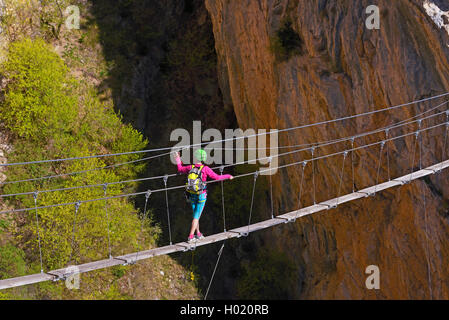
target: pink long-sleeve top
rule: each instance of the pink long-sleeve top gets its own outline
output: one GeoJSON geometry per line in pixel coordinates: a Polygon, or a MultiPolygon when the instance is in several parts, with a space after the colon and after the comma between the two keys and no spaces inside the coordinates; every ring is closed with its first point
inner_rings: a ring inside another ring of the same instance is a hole
{"type": "MultiPolygon", "coordinates": [[[[220,175],[215,173],[211,168],[205,165],[204,165],[202,170],[201,173],[201,178],[204,183],[208,179],[206,178],[210,178],[214,180],[221,180],[230,179],[232,175],[228,174],[220,175]]],[[[187,173],[192,169],[192,165],[183,165],[183,164],[180,158],[176,158],[178,172],[181,173],[187,173]]],[[[198,163],[194,165],[196,166],[194,167],[200,167],[201,165],[202,164],[198,163]]],[[[206,189],[203,193],[207,192],[207,190],[206,189]]]]}

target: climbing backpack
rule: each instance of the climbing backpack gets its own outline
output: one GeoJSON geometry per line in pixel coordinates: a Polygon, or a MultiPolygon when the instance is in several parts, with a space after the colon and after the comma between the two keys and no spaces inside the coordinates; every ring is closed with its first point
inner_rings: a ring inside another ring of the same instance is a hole
{"type": "Polygon", "coordinates": [[[186,191],[190,193],[196,194],[200,194],[202,191],[206,189],[206,183],[202,181],[201,176],[201,172],[204,166],[203,164],[199,167],[192,165],[192,169],[190,170],[187,178],[188,178],[186,185],[186,191]]]}

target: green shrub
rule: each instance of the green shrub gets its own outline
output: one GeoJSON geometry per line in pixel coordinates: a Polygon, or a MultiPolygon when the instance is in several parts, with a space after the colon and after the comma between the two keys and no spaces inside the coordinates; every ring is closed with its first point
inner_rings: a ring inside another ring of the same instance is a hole
{"type": "Polygon", "coordinates": [[[0,217],[0,234],[6,230],[10,225],[10,222],[6,219],[2,217],[0,217]]]}
{"type": "MultiPolygon", "coordinates": [[[[5,100],[0,106],[0,120],[15,134],[14,151],[8,155],[10,162],[73,157],[140,150],[146,146],[147,142],[142,135],[130,126],[122,123],[121,118],[113,112],[112,107],[101,102],[94,89],[83,83],[79,83],[74,80],[60,57],[42,40],[23,39],[10,45],[7,59],[0,68],[9,82],[4,92],[5,100]]],[[[38,210],[44,270],[65,267],[69,262],[80,263],[108,257],[108,232],[105,208],[107,204],[109,219],[109,236],[113,255],[128,253],[137,248],[141,224],[133,204],[124,197],[106,201],[98,201],[81,204],[75,220],[75,210],[73,205],[38,210]]],[[[4,185],[3,193],[13,193],[107,183],[135,178],[144,167],[143,163],[134,163],[115,168],[97,170],[116,163],[140,160],[141,154],[96,158],[48,164],[38,164],[8,167],[7,178],[12,181],[58,174],[66,172],[84,172],[55,179],[47,179],[4,185]]],[[[39,206],[73,202],[103,197],[104,191],[102,187],[71,190],[64,192],[40,193],[37,199],[39,206]]],[[[34,211],[28,211],[26,223],[17,230],[16,239],[25,249],[27,261],[34,265],[39,262],[38,239],[34,211]]],[[[33,196],[14,197],[10,204],[22,207],[34,207],[33,196]]],[[[125,185],[115,184],[107,187],[107,196],[122,194],[125,190],[125,185]]],[[[150,226],[145,224],[144,234],[151,238],[150,226]]],[[[126,192],[135,190],[136,185],[126,185],[126,192]]]]}
{"type": "Polygon", "coordinates": [[[0,292],[0,300],[11,300],[11,298],[9,294],[0,292]]]}
{"type": "Polygon", "coordinates": [[[111,268],[111,270],[112,274],[118,279],[124,276],[126,272],[126,267],[122,266],[115,266],[111,268]]]}
{"type": "Polygon", "coordinates": [[[268,251],[262,248],[257,255],[255,260],[243,265],[244,273],[238,282],[237,287],[238,295],[240,299],[286,299],[290,298],[292,288],[294,288],[297,277],[295,272],[295,268],[293,264],[286,255],[276,251],[268,251]]]}
{"type": "MultiPolygon", "coordinates": [[[[137,247],[137,236],[140,230],[140,222],[133,206],[124,197],[107,201],[98,201],[80,204],[75,221],[75,209],[74,205],[38,210],[40,223],[42,252],[44,261],[49,269],[61,268],[68,263],[83,263],[108,257],[108,229],[105,205],[107,205],[109,220],[109,233],[113,255],[124,254],[137,247]]],[[[42,194],[38,199],[39,206],[60,203],[68,203],[95,198],[103,198],[103,188],[93,188],[91,189],[78,189],[71,191],[42,194]]],[[[63,186],[68,187],[85,184],[99,184],[105,182],[117,181],[118,177],[106,170],[88,172],[82,176],[75,176],[65,182],[63,186]]],[[[23,227],[22,233],[32,234],[31,240],[26,242],[30,252],[38,252],[38,240],[36,227],[34,223],[35,219],[34,212],[30,212],[29,217],[30,223],[23,227]]],[[[100,161],[96,159],[91,159],[75,163],[67,168],[71,171],[93,168],[100,166],[100,161]]],[[[121,193],[121,188],[115,185],[107,188],[107,196],[113,196],[121,193]]]]}
{"type": "Polygon", "coordinates": [[[2,279],[24,275],[26,270],[25,257],[24,252],[20,249],[10,244],[6,244],[5,246],[0,246],[0,279],[2,279]]]}
{"type": "Polygon", "coordinates": [[[64,63],[50,47],[42,40],[33,41],[28,38],[11,44],[8,54],[8,59],[3,64],[1,70],[5,77],[9,80],[8,87],[5,93],[5,100],[0,109],[0,119],[9,129],[20,137],[28,138],[34,140],[44,139],[49,136],[70,132],[75,123],[76,113],[76,98],[69,94],[72,84],[67,75],[68,71],[64,63]]]}
{"type": "Polygon", "coordinates": [[[0,21],[4,34],[9,41],[15,41],[24,37],[39,36],[48,39],[59,39],[66,19],[65,12],[66,8],[70,5],[76,5],[83,8],[83,1],[75,0],[2,0],[2,14],[0,17],[0,21]]]}
{"type": "Polygon", "coordinates": [[[284,61],[289,59],[294,55],[299,55],[303,54],[303,41],[299,35],[292,27],[292,23],[289,19],[283,22],[281,27],[270,40],[271,40],[270,47],[271,51],[275,54],[276,59],[279,61],[284,61]]]}

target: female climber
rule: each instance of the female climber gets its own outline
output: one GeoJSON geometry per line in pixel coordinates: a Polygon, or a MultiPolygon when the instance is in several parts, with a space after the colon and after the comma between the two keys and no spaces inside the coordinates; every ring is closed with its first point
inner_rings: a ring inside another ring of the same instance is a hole
{"type": "Polygon", "coordinates": [[[188,180],[186,185],[186,189],[193,211],[193,218],[189,235],[187,241],[190,243],[196,240],[204,239],[204,235],[200,232],[199,225],[199,221],[206,202],[207,194],[206,181],[208,177],[214,180],[218,180],[233,179],[233,176],[228,174],[223,175],[219,175],[203,163],[207,160],[207,153],[202,149],[199,149],[194,152],[194,165],[188,165],[184,166],[181,160],[179,152],[175,152],[175,158],[177,165],[178,173],[188,173],[188,180]],[[196,237],[193,235],[196,230],[196,237]]]}

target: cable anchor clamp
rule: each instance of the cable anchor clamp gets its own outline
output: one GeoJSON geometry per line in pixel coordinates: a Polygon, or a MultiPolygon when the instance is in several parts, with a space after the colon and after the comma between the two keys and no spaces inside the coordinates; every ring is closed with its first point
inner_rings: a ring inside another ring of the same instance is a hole
{"type": "Polygon", "coordinates": [[[259,171],[256,171],[254,174],[254,180],[256,180],[259,174],[259,171]]]}
{"type": "Polygon", "coordinates": [[[311,147],[310,149],[312,156],[313,157],[316,147],[311,147]]]}

